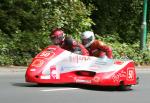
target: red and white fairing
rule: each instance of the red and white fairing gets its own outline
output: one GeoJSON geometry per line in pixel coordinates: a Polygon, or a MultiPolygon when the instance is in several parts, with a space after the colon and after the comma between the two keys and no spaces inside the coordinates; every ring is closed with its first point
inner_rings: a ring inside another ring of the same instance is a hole
{"type": "Polygon", "coordinates": [[[32,62],[27,69],[25,77],[26,77],[26,82],[39,83],[52,83],[56,84],[69,83],[80,83],[93,85],[106,86],[119,86],[121,82],[125,85],[134,85],[137,83],[136,78],[136,73],[134,65],[134,62],[131,60],[122,60],[108,59],[96,58],[98,57],[85,56],[72,53],[68,51],[64,50],[59,47],[55,46],[49,46],[40,53],[34,58],[32,62]]]}

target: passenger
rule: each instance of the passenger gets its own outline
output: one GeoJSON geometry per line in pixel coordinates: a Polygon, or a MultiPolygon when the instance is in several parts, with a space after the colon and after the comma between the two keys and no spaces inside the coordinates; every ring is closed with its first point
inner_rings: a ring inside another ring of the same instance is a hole
{"type": "Polygon", "coordinates": [[[105,44],[101,41],[99,40],[95,40],[95,37],[93,32],[91,31],[86,31],[82,33],[81,38],[82,39],[82,43],[86,48],[89,52],[89,55],[92,56],[104,58],[106,57],[110,59],[112,59],[113,58],[112,51],[111,47],[105,44]]]}

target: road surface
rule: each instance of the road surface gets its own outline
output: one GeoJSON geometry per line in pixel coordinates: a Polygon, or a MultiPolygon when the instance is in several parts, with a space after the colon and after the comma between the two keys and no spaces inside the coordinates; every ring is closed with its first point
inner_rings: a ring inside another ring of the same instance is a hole
{"type": "Polygon", "coordinates": [[[2,70],[0,72],[0,103],[150,103],[150,70],[144,69],[143,70],[139,69],[140,70],[137,70],[138,75],[140,78],[140,84],[135,86],[133,86],[131,91],[118,91],[112,88],[100,88],[91,86],[87,86],[79,85],[81,86],[73,85],[55,85],[41,86],[41,87],[35,84],[26,83],[24,78],[25,72],[24,70],[19,71],[11,70],[12,71],[2,70]]]}

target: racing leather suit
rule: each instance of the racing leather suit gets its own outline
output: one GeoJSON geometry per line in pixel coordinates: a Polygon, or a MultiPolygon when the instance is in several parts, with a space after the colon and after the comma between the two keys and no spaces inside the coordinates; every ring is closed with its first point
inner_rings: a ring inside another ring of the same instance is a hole
{"type": "Polygon", "coordinates": [[[90,56],[100,57],[104,57],[105,55],[109,58],[111,59],[113,56],[112,55],[112,51],[111,47],[110,47],[106,45],[101,41],[97,40],[96,40],[86,49],[88,49],[90,56]]]}

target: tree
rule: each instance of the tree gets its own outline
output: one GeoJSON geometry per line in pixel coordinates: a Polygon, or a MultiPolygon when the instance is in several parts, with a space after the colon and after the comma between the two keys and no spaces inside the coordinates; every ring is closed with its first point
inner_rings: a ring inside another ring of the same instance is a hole
{"type": "Polygon", "coordinates": [[[91,25],[93,24],[92,20],[89,16],[91,15],[92,7],[92,6],[88,8],[79,0],[1,0],[0,3],[0,57],[0,65],[5,65],[9,64],[18,65],[25,65],[27,64],[29,59],[33,57],[42,49],[46,46],[50,44],[49,39],[49,34],[53,28],[58,27],[62,27],[68,35],[72,35],[76,38],[80,37],[79,36],[78,34],[84,30],[91,29],[91,25]]]}
{"type": "Polygon", "coordinates": [[[76,34],[78,34],[83,31],[86,30],[91,30],[91,27],[93,23],[92,19],[90,17],[92,9],[93,11],[93,6],[87,7],[79,0],[47,0],[43,0],[42,3],[44,8],[43,9],[44,22],[44,23],[47,27],[48,25],[47,30],[50,30],[54,28],[55,27],[59,27],[64,29],[67,34],[75,34],[74,36],[78,36],[76,34]]]}
{"type": "Polygon", "coordinates": [[[92,16],[91,16],[96,25],[92,27],[97,34],[113,34],[111,35],[119,34],[120,39],[121,41],[119,42],[126,42],[130,43],[137,42],[139,39],[141,31],[142,16],[143,8],[143,0],[123,0],[125,1],[119,0],[83,0],[87,4],[90,2],[96,6],[98,8],[92,14],[92,16]]]}

